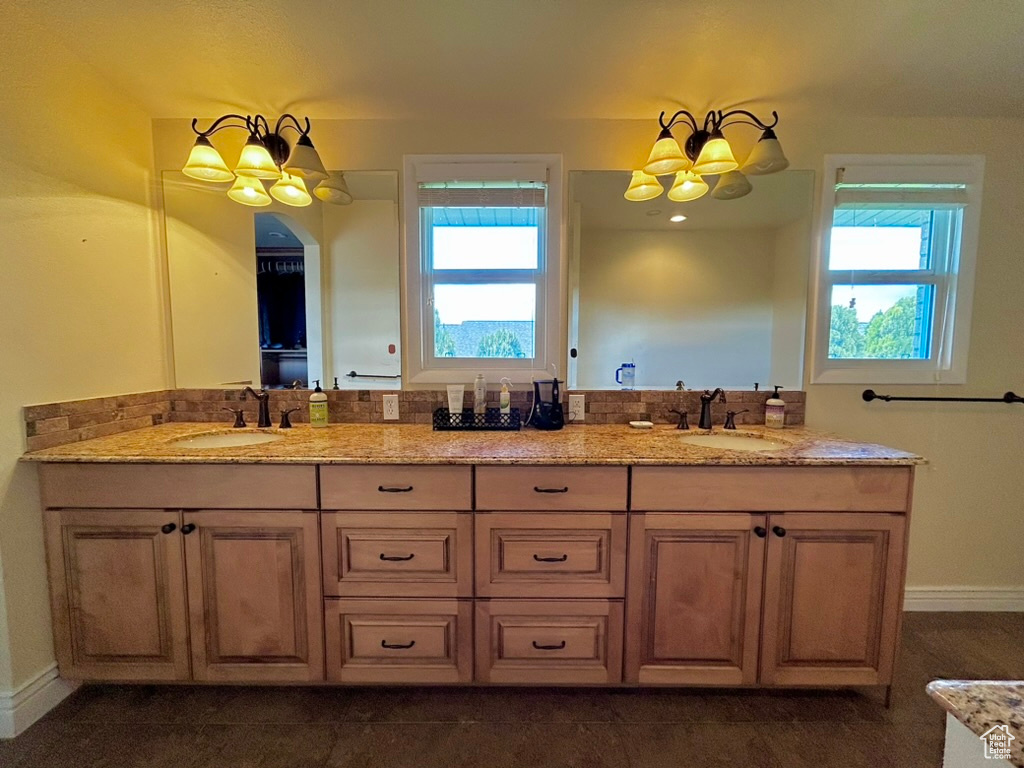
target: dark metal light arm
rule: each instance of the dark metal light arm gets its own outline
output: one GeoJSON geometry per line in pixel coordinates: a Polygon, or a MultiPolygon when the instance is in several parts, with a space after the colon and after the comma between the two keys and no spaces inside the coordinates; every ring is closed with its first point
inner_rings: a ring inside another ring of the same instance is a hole
{"type": "Polygon", "coordinates": [[[663,131],[670,131],[684,116],[693,134],[699,130],[696,118],[688,110],[678,110],[666,124],[665,117],[666,113],[662,111],[659,117],[659,122],[663,131]]]}
{"type": "Polygon", "coordinates": [[[280,134],[283,129],[287,127],[292,128],[297,131],[300,135],[308,135],[311,129],[311,124],[308,117],[304,118],[305,127],[303,128],[302,123],[295,116],[290,113],[285,113],[278,118],[275,128],[275,133],[280,134]],[[286,123],[289,119],[292,124],[286,123]]]}
{"type": "Polygon", "coordinates": [[[725,112],[719,110],[714,120],[714,125],[720,130],[727,125],[740,123],[749,124],[764,130],[771,130],[779,123],[779,117],[777,111],[772,111],[772,123],[766,123],[749,111],[740,109],[736,109],[725,112]],[[750,119],[748,120],[733,120],[729,123],[725,122],[735,115],[741,115],[750,119]]]}
{"type": "Polygon", "coordinates": [[[197,127],[200,118],[194,118],[192,122],[192,130],[198,135],[202,137],[207,137],[218,131],[228,128],[244,128],[251,131],[251,125],[252,121],[250,117],[238,114],[227,114],[220,117],[213,122],[207,130],[201,132],[197,127]],[[231,124],[224,122],[231,119],[241,120],[243,124],[231,124]]]}

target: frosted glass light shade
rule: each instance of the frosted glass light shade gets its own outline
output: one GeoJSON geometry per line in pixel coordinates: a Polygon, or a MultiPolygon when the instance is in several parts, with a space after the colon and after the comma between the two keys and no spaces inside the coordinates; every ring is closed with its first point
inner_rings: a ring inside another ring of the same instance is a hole
{"type": "Polygon", "coordinates": [[[304,181],[300,178],[285,172],[280,179],[270,188],[270,195],[282,203],[296,207],[304,207],[311,204],[312,199],[306,188],[304,181]]]}
{"type": "Polygon", "coordinates": [[[199,136],[191,150],[186,164],[182,170],[185,175],[198,180],[212,182],[222,182],[231,181],[235,175],[229,170],[219,153],[205,136],[199,136]]]}
{"type": "Polygon", "coordinates": [[[631,181],[624,195],[625,199],[632,201],[639,202],[654,199],[661,195],[664,191],[663,187],[656,177],[642,170],[636,170],[632,172],[631,181]]]}
{"type": "Polygon", "coordinates": [[[694,162],[692,170],[699,175],[716,175],[738,169],[739,165],[735,159],[730,145],[720,131],[713,132],[701,149],[696,161],[694,162]]]}
{"type": "Polygon", "coordinates": [[[260,179],[281,179],[281,174],[267,148],[259,138],[251,135],[244,146],[235,170],[236,175],[260,179]]]}
{"type": "Polygon", "coordinates": [[[229,198],[244,205],[259,207],[270,205],[272,201],[259,179],[243,176],[238,176],[234,184],[228,192],[229,198]]]}
{"type": "Polygon", "coordinates": [[[728,200],[740,198],[750,193],[752,189],[752,185],[743,173],[737,170],[733,170],[721,175],[712,193],[712,197],[719,199],[728,200]]]}
{"type": "Polygon", "coordinates": [[[789,166],[789,162],[784,154],[776,135],[772,129],[766,129],[759,140],[755,145],[742,169],[746,175],[764,175],[784,170],[789,166]]]}
{"type": "Polygon", "coordinates": [[[652,149],[647,162],[643,168],[644,173],[656,176],[674,173],[690,167],[690,161],[683,153],[678,143],[668,129],[663,129],[652,149]]]}
{"type": "Polygon", "coordinates": [[[293,147],[283,170],[293,176],[309,181],[318,181],[328,178],[328,173],[307,134],[303,134],[293,147]]]}
{"type": "Polygon", "coordinates": [[[353,198],[345,180],[343,172],[326,179],[318,184],[313,191],[314,195],[323,202],[340,205],[347,205],[353,202],[353,198]]]}
{"type": "Polygon", "coordinates": [[[673,184],[668,193],[668,198],[675,202],[685,202],[695,200],[705,195],[709,190],[709,185],[698,175],[688,170],[677,173],[673,184]]]}

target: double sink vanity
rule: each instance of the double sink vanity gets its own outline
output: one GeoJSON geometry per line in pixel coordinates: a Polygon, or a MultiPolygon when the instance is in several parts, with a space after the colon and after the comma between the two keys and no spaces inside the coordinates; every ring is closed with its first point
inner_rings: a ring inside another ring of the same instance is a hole
{"type": "Polygon", "coordinates": [[[537,684],[775,686],[887,686],[891,681],[900,623],[915,456],[883,447],[828,438],[805,430],[713,432],[714,445],[693,444],[694,435],[662,425],[642,432],[620,425],[571,427],[559,432],[473,433],[435,432],[425,425],[346,424],[323,429],[229,430],[180,421],[27,453],[39,465],[56,645],[61,675],[82,680],[369,684],[537,684]]]}

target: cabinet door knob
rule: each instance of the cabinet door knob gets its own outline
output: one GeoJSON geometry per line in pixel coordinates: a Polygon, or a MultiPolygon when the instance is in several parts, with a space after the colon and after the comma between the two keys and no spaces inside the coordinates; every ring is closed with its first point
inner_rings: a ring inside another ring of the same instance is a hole
{"type": "Polygon", "coordinates": [[[554,645],[543,645],[539,644],[535,641],[532,642],[532,646],[536,649],[541,650],[560,650],[566,648],[566,642],[564,639],[560,644],[554,645]]]}
{"type": "Polygon", "coordinates": [[[169,534],[176,530],[177,527],[175,523],[167,523],[161,527],[161,532],[164,534],[169,534]]]}
{"type": "Polygon", "coordinates": [[[786,529],[780,526],[775,526],[771,529],[775,535],[779,537],[783,537],[786,536],[786,529]]]}
{"type": "Polygon", "coordinates": [[[760,538],[765,538],[767,535],[767,531],[764,527],[758,526],[753,529],[755,535],[760,538]]]}
{"type": "Polygon", "coordinates": [[[413,486],[401,487],[386,487],[382,485],[378,485],[378,492],[387,493],[404,493],[413,491],[413,486]]]}
{"type": "Polygon", "coordinates": [[[407,644],[389,644],[386,640],[382,640],[381,647],[387,649],[395,649],[399,650],[410,649],[415,645],[415,640],[411,641],[407,644]]]}
{"type": "Polygon", "coordinates": [[[533,559],[538,562],[565,562],[568,558],[568,554],[562,554],[561,556],[549,557],[542,557],[534,553],[533,559]]]}
{"type": "Polygon", "coordinates": [[[379,557],[381,561],[388,561],[392,562],[403,561],[407,561],[412,560],[415,556],[414,552],[406,556],[391,556],[381,553],[379,557]]]}
{"type": "Polygon", "coordinates": [[[187,523],[182,526],[181,531],[183,535],[188,535],[196,530],[196,525],[192,523],[187,523]]]}
{"type": "Polygon", "coordinates": [[[535,485],[534,491],[538,493],[558,494],[565,493],[569,491],[569,487],[555,488],[542,488],[535,485]]]}

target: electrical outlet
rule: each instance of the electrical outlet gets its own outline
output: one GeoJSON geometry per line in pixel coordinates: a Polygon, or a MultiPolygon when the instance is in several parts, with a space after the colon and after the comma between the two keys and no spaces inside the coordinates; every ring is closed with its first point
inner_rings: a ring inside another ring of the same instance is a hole
{"type": "Polygon", "coordinates": [[[397,394],[383,394],[383,420],[399,420],[399,406],[397,394]]]}
{"type": "Polygon", "coordinates": [[[581,423],[585,421],[585,396],[582,394],[569,394],[569,423],[581,423]]]}

